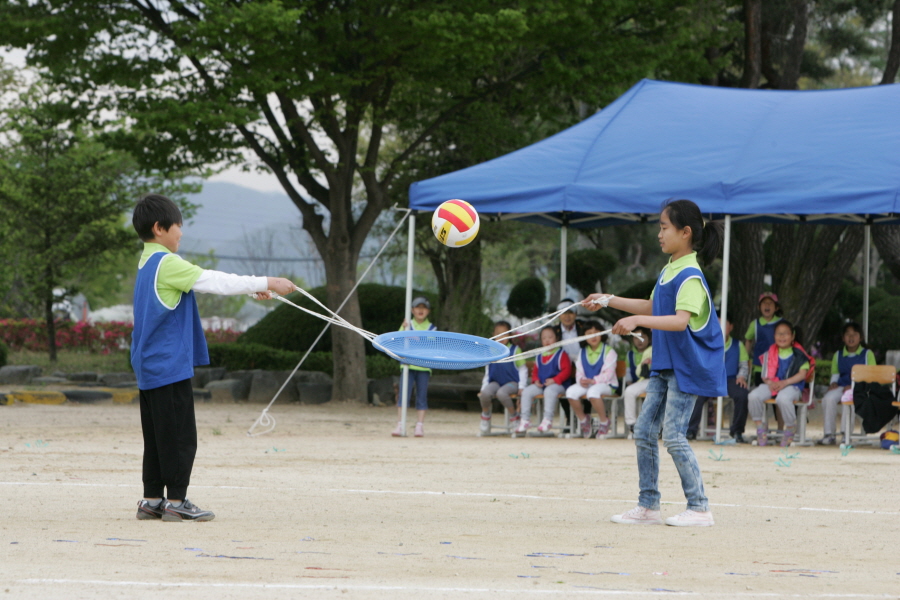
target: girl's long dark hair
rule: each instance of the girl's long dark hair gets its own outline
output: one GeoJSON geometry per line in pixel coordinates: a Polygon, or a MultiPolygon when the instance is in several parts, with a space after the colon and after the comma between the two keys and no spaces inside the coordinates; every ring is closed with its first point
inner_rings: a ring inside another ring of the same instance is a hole
{"type": "Polygon", "coordinates": [[[692,234],[692,247],[698,254],[698,259],[706,265],[716,259],[722,251],[724,234],[722,222],[716,221],[704,222],[699,208],[693,201],[685,199],[668,199],[663,204],[660,212],[666,212],[671,223],[680,230],[690,226],[692,234]]]}

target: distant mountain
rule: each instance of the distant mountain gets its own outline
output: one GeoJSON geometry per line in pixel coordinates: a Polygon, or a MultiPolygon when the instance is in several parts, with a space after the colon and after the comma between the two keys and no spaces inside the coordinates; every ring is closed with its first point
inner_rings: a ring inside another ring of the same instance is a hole
{"type": "Polygon", "coordinates": [[[200,205],[192,219],[184,224],[184,235],[179,253],[189,260],[195,261],[212,250],[219,259],[217,269],[233,273],[264,275],[292,274],[303,278],[308,287],[320,285],[325,281],[320,258],[307,233],[301,229],[302,221],[300,212],[285,194],[276,192],[263,192],[224,182],[205,182],[201,193],[189,196],[190,202],[200,205]]]}

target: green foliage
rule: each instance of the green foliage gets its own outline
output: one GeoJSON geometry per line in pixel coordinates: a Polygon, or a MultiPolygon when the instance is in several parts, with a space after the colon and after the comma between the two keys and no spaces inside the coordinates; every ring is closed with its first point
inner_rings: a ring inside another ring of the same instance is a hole
{"type": "MultiPolygon", "coordinates": [[[[295,368],[305,353],[281,350],[260,344],[248,343],[241,344],[228,343],[224,344],[209,344],[210,366],[223,367],[230,371],[259,369],[281,371],[289,371],[295,368]]],[[[366,356],[366,377],[376,379],[400,374],[400,363],[380,353],[366,356]]],[[[333,376],[333,358],[331,352],[311,352],[302,365],[301,370],[323,372],[333,376]]]]}
{"type": "MultiPolygon", "coordinates": [[[[285,304],[281,304],[248,330],[238,340],[238,344],[259,344],[283,350],[306,351],[325,326],[325,321],[285,304]]],[[[402,322],[405,302],[405,288],[373,284],[361,284],[358,289],[363,328],[374,333],[381,333],[397,330],[402,322]]],[[[325,311],[300,293],[294,293],[287,297],[295,304],[321,314],[325,311]]],[[[331,337],[326,335],[318,342],[315,351],[331,352],[331,337]]],[[[326,292],[324,287],[307,291],[325,305],[326,292]]],[[[423,295],[434,303],[433,295],[415,290],[413,296],[423,295]]],[[[439,324],[433,311],[429,319],[439,324]]],[[[367,343],[369,354],[376,351],[367,343]]]]}
{"type": "Polygon", "coordinates": [[[524,319],[533,318],[542,315],[546,308],[546,290],[542,281],[536,277],[529,277],[521,281],[514,286],[510,292],[507,304],[507,308],[509,312],[519,318],[524,319]]]}
{"type": "Polygon", "coordinates": [[[815,385],[829,385],[831,376],[831,360],[818,359],[815,368],[815,385]]]}
{"type": "Polygon", "coordinates": [[[0,367],[4,366],[7,364],[9,353],[9,348],[4,342],[0,341],[0,367]]]}
{"type": "Polygon", "coordinates": [[[586,296],[597,291],[596,283],[600,282],[602,287],[603,281],[616,269],[616,258],[612,253],[599,249],[588,249],[576,250],[567,255],[567,282],[584,296],[586,296]]]}
{"type": "Polygon", "coordinates": [[[874,350],[882,354],[888,350],[900,349],[900,309],[900,297],[886,297],[872,305],[870,311],[869,339],[867,344],[874,350]]]}

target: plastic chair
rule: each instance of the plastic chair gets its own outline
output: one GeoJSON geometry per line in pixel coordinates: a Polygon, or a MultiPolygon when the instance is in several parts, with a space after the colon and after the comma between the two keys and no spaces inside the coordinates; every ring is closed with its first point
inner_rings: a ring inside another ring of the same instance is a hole
{"type": "MultiPolygon", "coordinates": [[[[804,446],[810,446],[814,443],[807,439],[806,434],[809,408],[814,406],[815,367],[812,367],[807,374],[805,381],[806,384],[799,400],[794,402],[795,409],[799,407],[799,413],[797,416],[797,425],[794,440],[791,445],[804,446]]],[[[783,434],[770,433],[769,438],[780,442],[783,434]]],[[[775,405],[776,401],[774,397],[764,401],[768,405],[775,405]]]]}
{"type": "MultiPolygon", "coordinates": [[[[618,428],[618,410],[619,402],[624,400],[623,394],[618,394],[601,396],[601,399],[609,404],[608,416],[610,423],[610,429],[606,439],[627,437],[623,426],[623,433],[619,435],[618,428]]],[[[618,360],[616,366],[616,375],[619,382],[619,390],[624,392],[624,378],[626,373],[627,365],[624,360],[618,360]]]]}
{"type": "MultiPolygon", "coordinates": [[[[880,440],[876,438],[870,438],[863,432],[854,436],[852,432],[855,422],[855,414],[852,397],[852,392],[857,382],[878,383],[891,386],[892,393],[896,398],[896,368],[891,365],[869,365],[858,364],[851,367],[851,398],[849,402],[841,402],[842,406],[841,421],[844,434],[844,442],[840,448],[845,448],[850,445],[854,438],[860,443],[869,443],[873,445],[880,445],[880,440]]],[[[899,402],[893,402],[893,406],[900,406],[899,402]]]]}

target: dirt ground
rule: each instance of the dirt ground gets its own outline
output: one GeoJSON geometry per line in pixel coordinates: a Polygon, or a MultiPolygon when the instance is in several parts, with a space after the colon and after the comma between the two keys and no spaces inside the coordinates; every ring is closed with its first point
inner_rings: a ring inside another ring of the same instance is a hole
{"type": "MultiPolygon", "coordinates": [[[[138,405],[16,405],[0,407],[0,598],[299,598],[468,598],[537,597],[856,598],[899,598],[900,589],[900,456],[880,449],[856,448],[844,457],[837,447],[791,448],[787,457],[779,447],[723,446],[694,442],[717,525],[711,528],[637,527],[612,524],[609,517],[636,504],[637,480],[633,442],[623,440],[476,437],[478,414],[437,410],[429,412],[425,438],[390,438],[395,409],[343,404],[317,406],[275,405],[276,430],[259,438],[244,434],[262,410],[262,405],[198,404],[200,443],[189,498],[218,515],[208,524],[136,521],[134,512],[141,493],[141,441],[138,405]]],[[[684,500],[673,464],[663,450],[661,476],[664,517],[683,511],[684,500]]]]}

